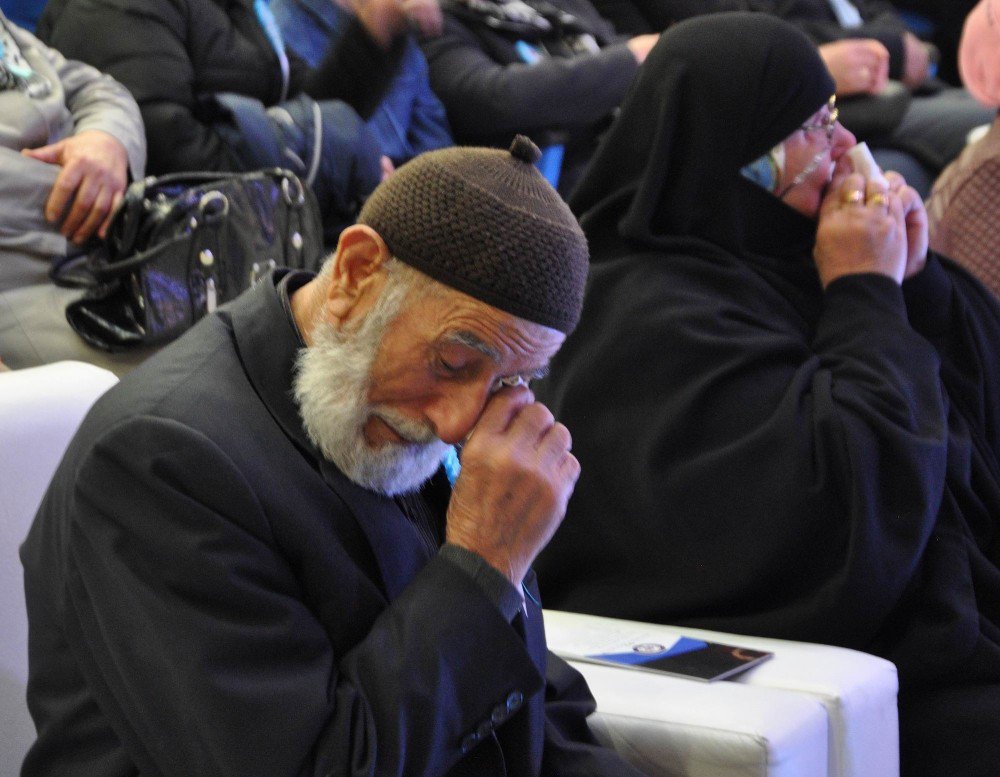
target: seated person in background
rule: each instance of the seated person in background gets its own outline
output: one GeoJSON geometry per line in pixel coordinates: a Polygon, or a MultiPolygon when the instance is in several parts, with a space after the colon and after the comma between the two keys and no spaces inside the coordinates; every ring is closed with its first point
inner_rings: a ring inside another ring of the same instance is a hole
{"type": "Polygon", "coordinates": [[[898,665],[903,775],[987,775],[1000,763],[1000,336],[1000,305],[962,269],[927,250],[926,214],[919,196],[897,174],[887,173],[888,185],[851,172],[845,153],[855,141],[828,104],[834,84],[810,40],[786,23],[763,14],[721,14],[684,21],[663,33],[571,202],[591,243],[591,274],[581,323],[536,393],[573,432],[573,448],[583,472],[566,521],[536,565],[546,605],[560,609],[841,645],[882,655],[898,665]]]}
{"type": "Polygon", "coordinates": [[[633,34],[663,30],[677,21],[697,15],[742,10],[767,13],[787,19],[803,29],[819,47],[824,60],[835,79],[842,123],[860,140],[868,141],[883,168],[901,171],[910,185],[926,196],[936,175],[964,149],[969,131],[992,119],[964,90],[950,87],[932,77],[931,48],[909,31],[895,7],[881,0],[594,0],[597,8],[623,31],[633,34]]]}
{"type": "Polygon", "coordinates": [[[398,0],[374,0],[362,3],[338,42],[314,69],[285,48],[267,2],[204,0],[50,0],[38,26],[39,37],[60,50],[106,71],[129,88],[141,108],[149,149],[148,170],[154,174],[194,170],[236,171],[275,166],[288,167],[308,182],[317,195],[329,241],[334,243],[339,229],[354,220],[358,205],[384,176],[382,154],[362,122],[380,102],[404,48],[407,19],[398,0]]]}
{"type": "Polygon", "coordinates": [[[506,146],[517,132],[529,133],[547,143],[562,143],[565,148],[558,190],[568,192],[593,152],[598,132],[603,129],[610,114],[616,108],[657,36],[645,35],[629,38],[617,34],[611,24],[600,16],[588,0],[526,0],[447,0],[444,5],[444,34],[421,42],[430,68],[431,85],[444,104],[457,142],[506,146]]]}
{"type": "Polygon", "coordinates": [[[910,22],[915,22],[914,28],[926,39],[931,41],[941,53],[936,76],[954,85],[962,85],[958,68],[958,47],[965,20],[971,10],[976,5],[976,0],[893,0],[892,5],[910,22]]]}
{"type": "Polygon", "coordinates": [[[531,561],[558,526],[579,472],[568,431],[534,398],[526,383],[544,369],[580,316],[587,266],[587,244],[570,210],[532,165],[539,151],[524,137],[510,150],[448,149],[419,156],[378,187],[319,275],[280,270],[199,324],[127,377],[96,404],[70,446],[22,549],[30,630],[29,704],[39,735],[23,766],[23,777],[56,774],[266,775],[639,776],[616,755],[592,743],[584,718],[594,705],[581,675],[547,651],[531,561]],[[441,460],[455,461],[450,445],[465,442],[454,491],[441,460]]]}
{"type": "MultiPolygon", "coordinates": [[[[927,205],[932,248],[954,259],[975,274],[995,295],[1000,296],[1000,114],[998,114],[985,136],[969,147],[949,166],[935,183],[932,195],[927,205]]],[[[969,15],[960,44],[960,69],[967,88],[983,104],[995,110],[1000,106],[1000,1],[982,0],[969,15]]]]}
{"type": "Polygon", "coordinates": [[[964,89],[952,87],[933,77],[935,50],[910,31],[895,6],[883,0],[772,0],[775,14],[802,27],[817,44],[826,44],[824,59],[836,79],[838,94],[853,95],[850,100],[840,99],[843,122],[860,139],[871,143],[883,168],[902,171],[910,184],[926,197],[935,178],[965,147],[969,132],[992,118],[964,89]],[[865,50],[877,42],[885,47],[888,58],[888,78],[893,80],[886,86],[881,70],[866,62],[865,50]]]}
{"type": "Polygon", "coordinates": [[[146,150],[141,118],[134,99],[122,85],[90,66],[67,59],[0,15],[0,353],[13,368],[25,367],[66,358],[84,359],[112,368],[126,360],[115,360],[86,346],[68,326],[62,310],[76,292],[55,287],[48,281],[52,264],[82,250],[82,246],[96,237],[102,237],[128,182],[143,177],[146,150]]]}
{"type": "MultiPolygon", "coordinates": [[[[408,35],[398,70],[384,97],[367,122],[368,127],[374,135],[380,150],[396,167],[423,152],[453,145],[444,107],[430,87],[426,60],[413,38],[408,35]]],[[[340,5],[347,0],[272,0],[271,6],[288,47],[313,67],[317,66],[330,46],[343,32],[351,17],[350,8],[340,5]]],[[[437,0],[415,0],[405,5],[407,14],[422,35],[433,36],[441,33],[442,16],[437,0]]]]}

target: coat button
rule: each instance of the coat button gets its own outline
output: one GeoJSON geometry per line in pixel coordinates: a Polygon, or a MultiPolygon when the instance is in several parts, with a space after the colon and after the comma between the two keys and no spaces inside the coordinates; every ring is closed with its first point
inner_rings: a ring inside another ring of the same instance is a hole
{"type": "Polygon", "coordinates": [[[505,706],[499,705],[494,708],[491,714],[491,722],[495,725],[493,726],[499,725],[507,719],[508,714],[505,706]]]}
{"type": "Polygon", "coordinates": [[[475,733],[479,740],[485,739],[492,734],[493,728],[491,721],[487,720],[482,722],[475,733]]]}
{"type": "Polygon", "coordinates": [[[516,690],[509,694],[506,700],[506,708],[508,712],[513,712],[520,708],[523,702],[523,695],[520,691],[516,690]]]}
{"type": "Polygon", "coordinates": [[[461,752],[464,754],[468,753],[471,749],[477,745],[480,739],[477,734],[474,732],[464,738],[461,743],[461,752]]]}

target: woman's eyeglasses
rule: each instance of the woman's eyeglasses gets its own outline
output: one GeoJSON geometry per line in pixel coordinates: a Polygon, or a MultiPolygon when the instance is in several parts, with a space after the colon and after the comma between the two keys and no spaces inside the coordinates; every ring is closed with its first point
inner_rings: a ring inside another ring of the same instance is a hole
{"type": "Polygon", "coordinates": [[[830,99],[827,106],[828,112],[824,118],[818,121],[801,125],[800,129],[805,132],[821,130],[825,131],[827,136],[828,142],[832,140],[839,114],[839,110],[836,106],[836,99],[834,95],[830,99]]]}

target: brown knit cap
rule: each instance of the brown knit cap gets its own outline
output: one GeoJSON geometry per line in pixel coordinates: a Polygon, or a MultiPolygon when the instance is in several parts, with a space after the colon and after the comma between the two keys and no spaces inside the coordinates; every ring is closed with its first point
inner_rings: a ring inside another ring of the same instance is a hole
{"type": "Polygon", "coordinates": [[[376,188],[360,212],[358,222],[370,226],[383,238],[394,256],[434,279],[501,310],[569,334],[579,321],[588,264],[587,240],[569,208],[534,166],[541,152],[528,138],[518,135],[508,151],[484,148],[456,147],[425,153],[407,163],[376,188]]]}

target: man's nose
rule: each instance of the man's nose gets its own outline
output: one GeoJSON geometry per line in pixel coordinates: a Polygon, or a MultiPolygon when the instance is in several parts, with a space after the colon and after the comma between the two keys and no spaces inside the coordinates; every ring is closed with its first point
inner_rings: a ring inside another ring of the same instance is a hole
{"type": "Polygon", "coordinates": [[[439,395],[425,410],[425,414],[437,437],[446,443],[454,445],[460,443],[469,435],[481,416],[488,397],[488,391],[478,386],[465,386],[439,395]]]}

